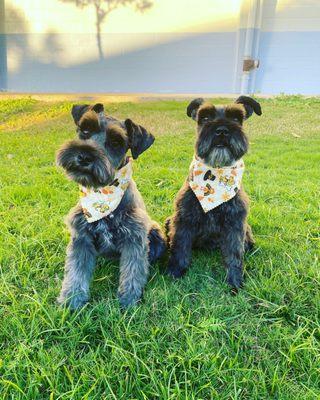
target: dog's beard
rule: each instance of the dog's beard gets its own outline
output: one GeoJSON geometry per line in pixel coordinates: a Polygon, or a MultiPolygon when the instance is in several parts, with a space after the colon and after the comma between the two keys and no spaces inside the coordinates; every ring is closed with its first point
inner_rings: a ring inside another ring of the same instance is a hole
{"type": "Polygon", "coordinates": [[[200,131],[196,145],[196,155],[207,164],[214,168],[219,167],[227,167],[232,165],[246,153],[248,149],[248,140],[242,131],[236,130],[232,131],[229,138],[221,137],[219,138],[215,136],[210,126],[209,127],[205,127],[200,131]]]}
{"type": "Polygon", "coordinates": [[[217,167],[222,167],[229,166],[235,163],[236,160],[234,158],[230,150],[226,147],[214,147],[211,151],[206,158],[205,162],[212,167],[216,168],[217,167]]]}
{"type": "Polygon", "coordinates": [[[115,172],[110,162],[103,149],[98,146],[97,143],[92,140],[75,140],[66,143],[59,151],[57,155],[57,164],[64,168],[70,178],[81,185],[88,187],[96,187],[105,186],[109,184],[113,181],[115,172]]]}
{"type": "Polygon", "coordinates": [[[230,138],[230,147],[235,160],[238,160],[247,152],[248,148],[248,142],[246,138],[247,137],[242,136],[241,138],[237,139],[233,137],[230,138]]]}

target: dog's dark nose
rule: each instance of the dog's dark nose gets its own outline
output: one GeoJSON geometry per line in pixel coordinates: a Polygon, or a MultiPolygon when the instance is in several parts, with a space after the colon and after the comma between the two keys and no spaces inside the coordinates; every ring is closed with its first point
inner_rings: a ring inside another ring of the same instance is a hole
{"type": "Polygon", "coordinates": [[[78,163],[82,165],[82,166],[86,166],[90,165],[90,162],[91,164],[93,160],[91,156],[86,154],[82,154],[80,153],[77,158],[78,163]]]}
{"type": "Polygon", "coordinates": [[[216,134],[219,135],[229,135],[229,129],[225,126],[218,126],[220,127],[216,128],[216,134]]]}

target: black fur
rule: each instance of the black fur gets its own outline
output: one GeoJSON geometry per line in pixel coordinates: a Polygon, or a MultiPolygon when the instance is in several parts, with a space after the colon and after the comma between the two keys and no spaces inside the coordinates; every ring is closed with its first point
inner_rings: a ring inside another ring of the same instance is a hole
{"type": "Polygon", "coordinates": [[[110,143],[109,150],[121,147],[126,152],[130,147],[132,156],[135,159],[152,145],[154,141],[154,136],[147,131],[144,127],[135,123],[130,119],[120,121],[111,116],[106,116],[104,113],[104,108],[102,104],[98,103],[92,106],[84,105],[74,105],[72,109],[72,114],[74,121],[77,126],[77,131],[80,139],[87,139],[92,138],[102,144],[102,140],[106,140],[106,144],[107,148],[110,143]],[[116,137],[122,136],[125,142],[123,145],[115,142],[120,142],[116,137]],[[107,132],[107,137],[103,136],[107,132]],[[100,139],[96,136],[100,134],[100,139]]]}
{"type": "Polygon", "coordinates": [[[153,226],[149,232],[148,236],[149,244],[149,260],[150,264],[151,264],[158,260],[165,252],[167,247],[165,242],[163,239],[163,235],[159,228],[157,224],[153,226]]]}
{"type": "Polygon", "coordinates": [[[74,105],[72,108],[71,113],[74,120],[75,124],[79,124],[78,123],[81,117],[84,113],[84,112],[89,110],[90,108],[90,106],[86,104],[82,105],[74,105]]]}
{"type": "Polygon", "coordinates": [[[202,98],[197,98],[193,100],[192,100],[190,104],[188,105],[187,110],[187,115],[193,119],[197,119],[196,118],[197,111],[201,104],[204,103],[204,99],[202,98]]]}
{"type": "Polygon", "coordinates": [[[136,124],[130,119],[126,119],[124,122],[127,132],[129,139],[129,146],[131,149],[132,156],[135,160],[139,155],[146,150],[152,145],[154,141],[154,137],[147,132],[145,128],[141,126],[136,124]]]}
{"type": "Polygon", "coordinates": [[[262,114],[261,106],[260,105],[257,101],[250,97],[246,96],[240,96],[235,102],[235,103],[242,104],[244,105],[246,112],[246,119],[250,117],[253,113],[254,111],[257,115],[261,116],[262,114]]]}
{"type": "MultiPolygon", "coordinates": [[[[244,189],[240,189],[232,199],[205,213],[189,185],[190,173],[178,194],[175,203],[175,214],[167,220],[166,227],[171,252],[167,270],[169,274],[175,278],[182,277],[190,264],[192,248],[197,247],[214,249],[220,247],[227,270],[227,280],[230,286],[235,290],[242,286],[243,279],[242,275],[244,251],[251,249],[254,243],[250,226],[247,222],[248,208],[249,201],[244,189]]],[[[217,106],[207,103],[202,99],[196,99],[189,104],[186,114],[197,121],[197,137],[195,147],[195,155],[212,167],[222,167],[231,165],[244,156],[248,149],[248,140],[242,128],[243,120],[250,116],[247,108],[252,106],[254,111],[260,116],[261,112],[260,105],[253,99],[241,97],[236,104],[225,106],[217,106]]],[[[209,175],[205,178],[210,179],[209,175]]]]}

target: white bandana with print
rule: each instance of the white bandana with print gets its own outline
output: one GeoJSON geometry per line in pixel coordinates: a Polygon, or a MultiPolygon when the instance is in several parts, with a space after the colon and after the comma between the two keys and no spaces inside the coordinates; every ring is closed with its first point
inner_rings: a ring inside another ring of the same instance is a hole
{"type": "Polygon", "coordinates": [[[233,198],[240,188],[244,169],[244,163],[242,159],[238,160],[234,165],[226,167],[220,167],[214,168],[207,165],[202,161],[194,157],[194,158],[190,166],[191,178],[189,182],[189,185],[199,201],[205,213],[217,207],[221,204],[233,198]]]}
{"type": "Polygon", "coordinates": [[[89,188],[80,186],[80,204],[87,221],[90,223],[97,221],[109,215],[118,207],[127,188],[128,187],[132,177],[132,161],[130,158],[128,162],[124,167],[116,171],[114,180],[112,184],[104,187],[96,188],[89,188]]]}

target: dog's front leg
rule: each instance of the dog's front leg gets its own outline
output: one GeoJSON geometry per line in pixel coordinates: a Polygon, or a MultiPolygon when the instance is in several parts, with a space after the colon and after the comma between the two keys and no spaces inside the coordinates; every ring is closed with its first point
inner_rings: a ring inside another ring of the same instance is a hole
{"type": "Polygon", "coordinates": [[[174,227],[175,230],[170,240],[170,256],[167,271],[168,274],[175,278],[179,278],[184,275],[189,265],[191,257],[192,251],[193,234],[192,227],[188,224],[176,223],[174,227]]]}
{"type": "Polygon", "coordinates": [[[126,308],[137,303],[142,296],[144,287],[147,281],[147,279],[149,270],[147,232],[139,232],[139,228],[134,233],[132,230],[132,235],[127,237],[122,243],[120,261],[120,279],[118,293],[120,305],[124,308],[126,308]]]}
{"type": "Polygon", "coordinates": [[[237,289],[241,287],[243,283],[243,259],[244,251],[245,233],[244,226],[238,222],[235,226],[230,226],[222,228],[222,233],[221,248],[222,254],[227,271],[227,282],[232,288],[237,289]]]}
{"type": "Polygon", "coordinates": [[[61,304],[66,304],[72,309],[81,308],[89,299],[89,287],[96,260],[96,251],[92,240],[89,236],[79,237],[71,239],[67,249],[67,254],[65,266],[65,272],[62,287],[58,301],[61,304]]]}

